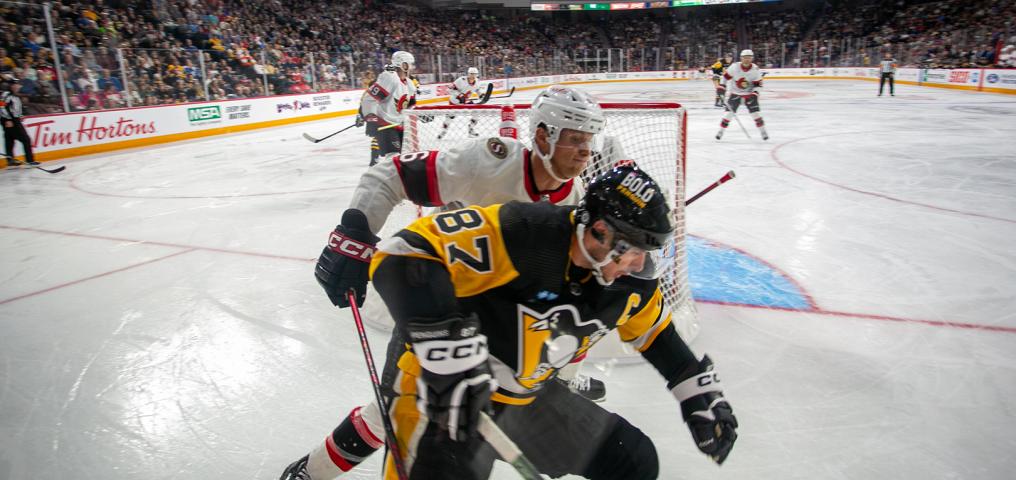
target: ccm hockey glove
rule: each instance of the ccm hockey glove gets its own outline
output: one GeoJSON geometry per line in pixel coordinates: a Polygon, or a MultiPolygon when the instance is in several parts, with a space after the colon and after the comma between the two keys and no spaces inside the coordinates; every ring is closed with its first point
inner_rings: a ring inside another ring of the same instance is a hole
{"type": "Polygon", "coordinates": [[[731,407],[725,399],[721,390],[719,379],[714,371],[713,363],[708,356],[704,356],[691,376],[671,387],[671,391],[681,404],[683,417],[690,430],[697,447],[711,458],[718,464],[722,464],[729,454],[737,437],[736,429],[738,424],[731,407]]]}
{"type": "Polygon", "coordinates": [[[481,411],[490,413],[490,396],[496,386],[490,371],[486,336],[479,332],[479,321],[475,314],[464,317],[455,316],[437,323],[424,323],[412,320],[407,327],[413,350],[422,368],[417,384],[420,401],[418,405],[431,421],[447,432],[452,441],[463,441],[475,436],[481,411]]]}
{"type": "Polygon", "coordinates": [[[366,293],[366,287],[369,277],[369,265],[379,238],[370,232],[366,216],[358,209],[348,209],[343,213],[342,222],[330,235],[328,243],[321,253],[315,268],[315,276],[333,304],[342,308],[350,306],[346,293],[352,288],[355,292],[358,306],[362,306],[366,293]]]}

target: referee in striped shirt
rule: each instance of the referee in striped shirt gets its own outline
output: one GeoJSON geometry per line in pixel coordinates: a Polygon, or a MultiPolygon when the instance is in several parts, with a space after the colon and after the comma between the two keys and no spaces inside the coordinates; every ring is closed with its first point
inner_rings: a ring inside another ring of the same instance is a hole
{"type": "Polygon", "coordinates": [[[2,124],[5,143],[5,153],[7,168],[22,165],[14,157],[14,141],[20,141],[24,148],[26,162],[30,165],[39,165],[34,159],[30,138],[22,122],[23,112],[23,104],[17,94],[21,87],[19,80],[15,78],[9,78],[4,81],[9,85],[9,91],[4,91],[0,96],[0,120],[2,124]]]}
{"type": "Polygon", "coordinates": [[[890,95],[894,97],[894,76],[896,69],[896,61],[892,58],[890,53],[885,53],[884,58],[880,63],[880,68],[881,76],[878,96],[882,96],[885,83],[886,83],[887,78],[889,83],[890,95]]]}

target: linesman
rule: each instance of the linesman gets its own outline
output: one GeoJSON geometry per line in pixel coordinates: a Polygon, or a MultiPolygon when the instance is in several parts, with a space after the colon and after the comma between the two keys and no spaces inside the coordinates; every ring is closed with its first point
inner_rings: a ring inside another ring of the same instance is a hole
{"type": "Polygon", "coordinates": [[[39,165],[34,159],[30,138],[22,122],[23,112],[23,104],[18,95],[21,87],[19,80],[15,78],[9,78],[5,80],[9,90],[0,94],[0,118],[2,122],[5,145],[5,155],[7,167],[21,166],[21,162],[17,161],[14,156],[14,144],[17,140],[22,143],[25,153],[26,162],[30,165],[39,165]]]}
{"type": "Polygon", "coordinates": [[[890,53],[886,52],[884,55],[884,59],[880,62],[880,83],[878,96],[882,96],[884,87],[887,80],[889,84],[890,95],[894,97],[894,77],[897,66],[895,59],[893,59],[890,53]]]}

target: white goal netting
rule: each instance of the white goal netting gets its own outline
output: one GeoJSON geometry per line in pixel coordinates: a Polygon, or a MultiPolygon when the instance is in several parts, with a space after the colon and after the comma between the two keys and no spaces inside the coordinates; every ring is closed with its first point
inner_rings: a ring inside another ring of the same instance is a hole
{"type": "MultiPolygon", "coordinates": [[[[686,110],[677,103],[616,103],[601,105],[606,115],[606,126],[589,166],[582,176],[584,183],[620,160],[633,160],[653,177],[668,193],[676,227],[673,241],[665,247],[667,262],[660,286],[672,311],[674,324],[683,338],[689,343],[698,334],[697,314],[689,287],[685,244],[686,230],[684,200],[686,120],[686,110]]],[[[501,122],[501,105],[476,105],[472,106],[437,106],[421,107],[408,111],[402,153],[447,149],[470,138],[468,130],[470,117],[476,119],[475,131],[481,137],[497,136],[501,122]],[[447,133],[439,139],[443,123],[448,116],[454,116],[447,133]]],[[[391,215],[380,233],[381,238],[387,238],[422,214],[429,213],[404,201],[391,215]]],[[[392,321],[378,295],[370,287],[362,316],[369,323],[377,327],[391,329],[392,321]]],[[[624,359],[630,355],[613,334],[598,343],[591,353],[592,357],[624,359]]],[[[519,139],[529,144],[529,105],[515,105],[516,121],[519,126],[519,139]]]]}

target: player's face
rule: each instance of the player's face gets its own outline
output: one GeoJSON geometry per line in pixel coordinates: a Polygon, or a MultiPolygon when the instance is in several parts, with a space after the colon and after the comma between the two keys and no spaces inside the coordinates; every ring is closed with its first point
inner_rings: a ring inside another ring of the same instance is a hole
{"type": "Polygon", "coordinates": [[[612,282],[621,277],[629,275],[644,270],[646,259],[648,254],[645,250],[630,245],[627,241],[621,240],[615,244],[612,240],[615,234],[608,228],[602,228],[600,231],[604,233],[605,240],[601,245],[605,251],[603,256],[612,256],[612,261],[601,267],[601,274],[606,281],[612,282]],[[609,245],[614,244],[613,249],[609,245]]]}
{"type": "Polygon", "coordinates": [[[570,129],[563,129],[556,144],[551,162],[558,176],[562,178],[575,178],[586,168],[591,157],[593,134],[570,129]]]}
{"type": "Polygon", "coordinates": [[[467,75],[467,78],[469,82],[473,82],[476,80],[477,76],[478,75],[474,74],[471,73],[467,75]]]}
{"type": "Polygon", "coordinates": [[[743,65],[747,65],[751,64],[753,60],[753,56],[746,55],[741,57],[741,61],[743,65]]]}

